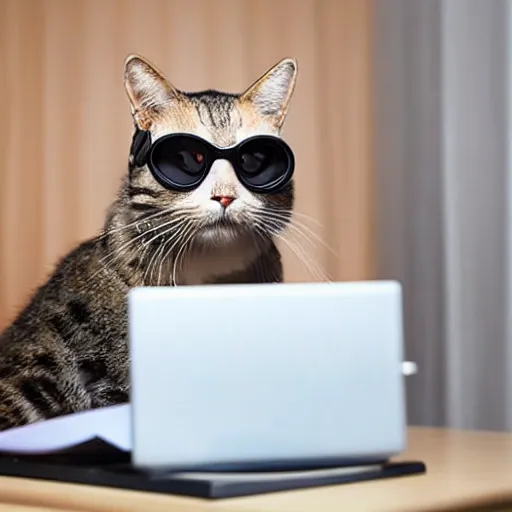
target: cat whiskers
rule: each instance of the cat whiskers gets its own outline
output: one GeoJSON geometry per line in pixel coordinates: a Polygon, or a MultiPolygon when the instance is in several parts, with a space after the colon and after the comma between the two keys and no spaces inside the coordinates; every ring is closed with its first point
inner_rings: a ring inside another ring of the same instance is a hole
{"type": "Polygon", "coordinates": [[[258,211],[262,211],[275,213],[284,216],[285,218],[298,217],[307,220],[312,223],[320,227],[323,227],[322,223],[309,215],[303,213],[293,209],[293,212],[290,212],[281,208],[269,206],[262,207],[256,208],[258,211]]]}
{"type": "Polygon", "coordinates": [[[268,237],[268,233],[275,238],[282,241],[286,246],[290,248],[292,252],[298,259],[305,269],[315,281],[322,281],[331,282],[332,279],[319,263],[312,258],[308,253],[304,251],[300,244],[294,242],[287,237],[287,233],[281,230],[277,230],[264,223],[258,219],[255,223],[256,232],[257,230],[263,238],[268,237]]]}
{"type": "Polygon", "coordinates": [[[100,264],[107,266],[117,260],[122,256],[130,251],[133,245],[138,241],[159,230],[161,230],[167,227],[168,229],[161,232],[156,235],[149,240],[143,241],[142,245],[146,247],[159,238],[164,237],[174,229],[178,227],[187,220],[187,215],[180,215],[167,222],[155,226],[130,239],[119,247],[99,260],[100,264]]]}
{"type": "MultiPolygon", "coordinates": [[[[258,209],[258,213],[266,218],[276,221],[279,224],[286,224],[286,228],[290,228],[300,236],[313,248],[315,248],[314,240],[319,243],[332,254],[335,258],[339,259],[339,254],[330,246],[314,231],[302,222],[294,217],[297,213],[297,211],[290,215],[282,211],[283,210],[268,208],[258,209]]],[[[306,219],[313,220],[313,219],[306,215],[302,214],[306,219]]],[[[319,222],[318,226],[322,226],[319,222]]]]}
{"type": "Polygon", "coordinates": [[[268,238],[268,234],[280,240],[289,247],[307,271],[315,280],[326,281],[330,282],[332,280],[328,273],[305,249],[300,240],[291,238],[292,234],[298,235],[312,249],[317,248],[311,238],[315,239],[336,255],[332,249],[315,233],[302,223],[292,218],[290,214],[277,209],[252,208],[251,211],[257,232],[268,238]]]}
{"type": "MultiPolygon", "coordinates": [[[[105,230],[98,236],[99,240],[111,235],[128,229],[155,219],[164,215],[171,214],[176,210],[175,205],[166,209],[157,212],[153,214],[149,215],[142,216],[131,222],[122,226],[116,228],[105,230]]],[[[180,212],[186,213],[186,209],[180,208],[180,212]]]]}
{"type": "Polygon", "coordinates": [[[202,228],[201,224],[192,225],[192,231],[188,230],[189,235],[180,248],[177,254],[173,264],[171,283],[172,286],[177,286],[177,279],[176,281],[177,270],[179,270],[179,266],[182,262],[186,254],[187,246],[192,239],[198,232],[202,228]],[[180,261],[180,254],[182,257],[182,261],[180,261]]]}
{"type": "MultiPolygon", "coordinates": [[[[164,243],[155,250],[154,250],[153,254],[150,259],[146,268],[142,281],[143,284],[149,283],[146,279],[149,274],[150,283],[152,280],[155,267],[154,262],[156,262],[159,254],[163,252],[166,242],[164,243]]],[[[171,237],[172,240],[175,237],[171,237]]]]}
{"type": "MultiPolygon", "coordinates": [[[[144,275],[143,282],[145,284],[150,284],[153,279],[153,273],[157,265],[159,268],[157,285],[160,285],[162,269],[163,263],[167,260],[174,249],[180,244],[190,231],[190,227],[196,222],[194,218],[188,218],[183,222],[181,223],[171,237],[165,240],[163,244],[157,249],[149,262],[144,275]],[[170,248],[166,249],[169,244],[171,244],[170,248]],[[146,279],[149,274],[149,281],[146,279]],[[157,258],[160,254],[160,259],[157,258]]],[[[167,233],[175,229],[176,228],[171,228],[167,233]]]]}
{"type": "MultiPolygon", "coordinates": [[[[153,226],[134,237],[115,249],[99,260],[101,267],[91,278],[94,278],[112,263],[121,258],[132,253],[133,245],[145,237],[154,233],[161,231],[150,239],[141,243],[144,248],[144,255],[147,253],[152,243],[159,238],[165,239],[166,235],[179,228],[190,218],[190,214],[197,209],[182,207],[177,210],[175,206],[171,209],[167,209],[152,215],[143,218],[122,227],[106,231],[103,236],[124,230],[149,219],[153,219],[159,217],[165,213],[170,214],[174,214],[172,219],[166,222],[153,226]]],[[[141,259],[139,263],[138,270],[140,267],[140,263],[144,261],[141,259]]],[[[146,268],[145,276],[147,271],[147,266],[146,268]]]]}
{"type": "MultiPolygon", "coordinates": [[[[173,237],[173,238],[170,242],[174,241],[171,246],[162,256],[159,267],[159,272],[158,285],[159,285],[161,277],[163,263],[167,260],[172,252],[177,246],[181,241],[182,243],[184,239],[190,232],[190,230],[194,227],[195,219],[190,219],[186,225],[179,230],[177,238],[173,237]]],[[[182,245],[178,251],[178,255],[174,259],[174,263],[178,257],[182,247],[183,247],[183,242],[182,245]]],[[[173,286],[173,281],[169,275],[169,284],[173,286]]],[[[168,243],[167,241],[164,245],[164,247],[167,247],[168,243]]]]}
{"type": "Polygon", "coordinates": [[[149,249],[149,246],[145,246],[142,252],[142,253],[138,259],[138,263],[136,268],[133,273],[133,275],[137,275],[146,257],[147,253],[149,249]]]}

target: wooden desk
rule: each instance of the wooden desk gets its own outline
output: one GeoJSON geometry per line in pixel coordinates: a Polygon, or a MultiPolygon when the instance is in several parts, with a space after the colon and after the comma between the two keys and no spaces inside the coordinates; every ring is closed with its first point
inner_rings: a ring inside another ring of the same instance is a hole
{"type": "Polygon", "coordinates": [[[265,495],[211,502],[199,500],[101,488],[12,478],[0,478],[0,512],[10,510],[22,512],[76,511],[109,512],[131,511],[152,512],[325,512],[345,510],[352,512],[420,511],[443,510],[453,507],[460,511],[472,503],[508,495],[512,502],[512,433],[468,432],[439,429],[411,428],[409,432],[409,449],[402,459],[419,459],[426,462],[429,474],[403,478],[265,495]]]}

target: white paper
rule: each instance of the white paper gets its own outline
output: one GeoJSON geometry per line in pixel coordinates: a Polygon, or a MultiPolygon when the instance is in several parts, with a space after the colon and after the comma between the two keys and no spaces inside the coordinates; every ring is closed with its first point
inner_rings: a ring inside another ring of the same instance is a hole
{"type": "Polygon", "coordinates": [[[0,452],[15,454],[31,455],[50,453],[60,450],[67,449],[98,437],[111,444],[120,450],[131,451],[131,424],[130,420],[131,410],[130,404],[114,406],[90,410],[35,423],[0,432],[0,452]]]}

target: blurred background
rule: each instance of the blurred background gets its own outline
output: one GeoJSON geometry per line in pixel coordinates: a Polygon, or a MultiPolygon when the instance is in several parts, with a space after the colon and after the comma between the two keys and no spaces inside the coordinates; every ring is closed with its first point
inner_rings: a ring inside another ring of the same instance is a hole
{"type": "Polygon", "coordinates": [[[512,276],[510,269],[512,242],[510,147],[512,143],[511,5],[503,0],[111,0],[0,0],[0,329],[7,324],[68,249],[101,230],[105,211],[115,195],[126,167],[132,129],[129,106],[121,80],[125,55],[138,52],[157,65],[178,88],[186,90],[219,89],[239,93],[285,55],[298,58],[300,75],[283,135],[296,151],[297,219],[315,233],[293,250],[283,246],[288,281],[397,279],[403,284],[407,358],[418,362],[420,373],[408,381],[409,423],[485,429],[512,429],[512,276]]]}

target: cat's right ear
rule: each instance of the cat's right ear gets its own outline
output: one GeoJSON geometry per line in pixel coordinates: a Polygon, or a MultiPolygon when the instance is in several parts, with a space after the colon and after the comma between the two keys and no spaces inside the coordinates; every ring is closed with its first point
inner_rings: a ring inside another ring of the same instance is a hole
{"type": "Polygon", "coordinates": [[[151,119],[161,111],[165,105],[168,109],[168,105],[174,100],[178,100],[180,94],[157,68],[148,61],[139,55],[131,54],[125,59],[124,74],[124,83],[126,91],[130,101],[133,116],[142,129],[148,129],[151,123],[151,119]]]}

